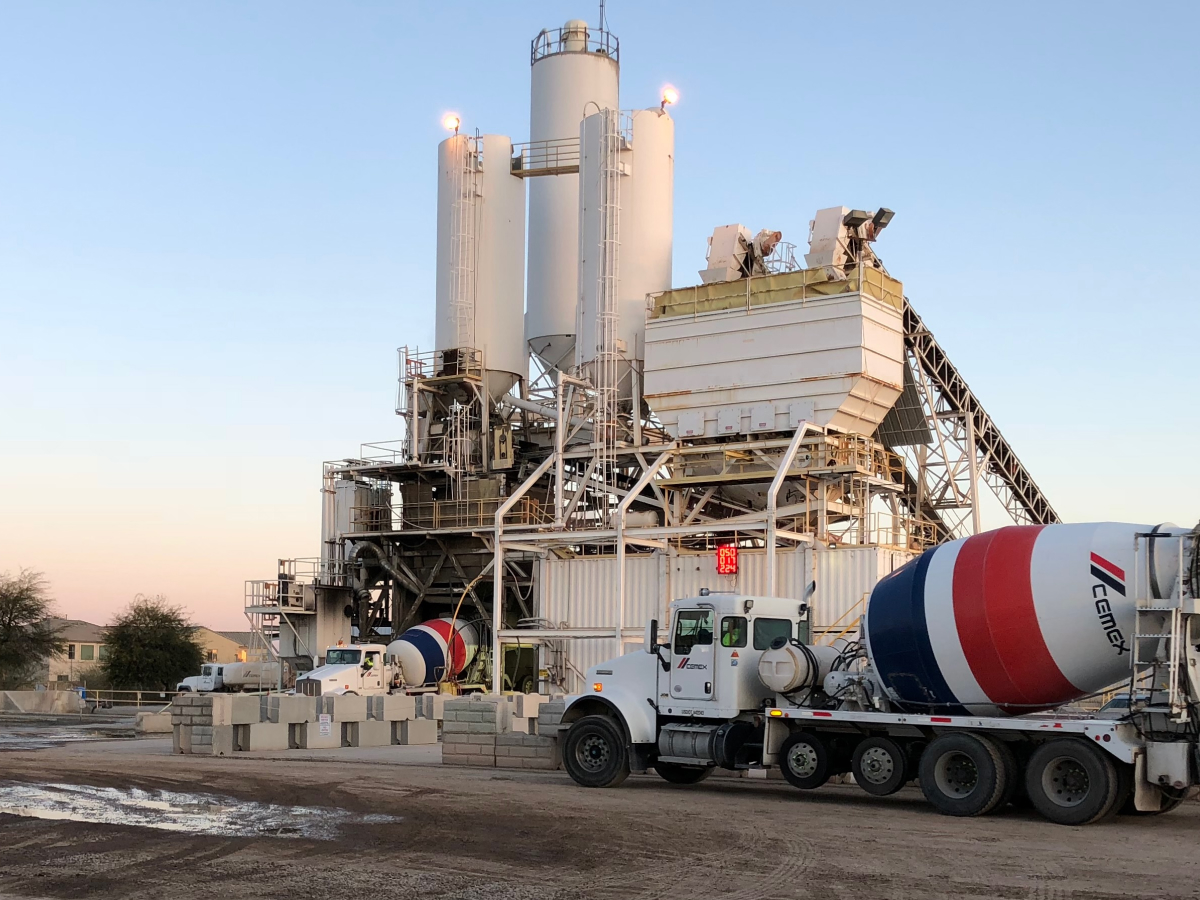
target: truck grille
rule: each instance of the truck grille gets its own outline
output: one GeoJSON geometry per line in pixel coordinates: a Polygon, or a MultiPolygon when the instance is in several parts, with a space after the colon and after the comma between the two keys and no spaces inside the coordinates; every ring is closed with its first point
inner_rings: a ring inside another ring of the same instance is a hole
{"type": "Polygon", "coordinates": [[[298,683],[301,688],[301,693],[306,696],[317,696],[321,695],[321,685],[319,681],[312,679],[301,679],[298,683]]]}

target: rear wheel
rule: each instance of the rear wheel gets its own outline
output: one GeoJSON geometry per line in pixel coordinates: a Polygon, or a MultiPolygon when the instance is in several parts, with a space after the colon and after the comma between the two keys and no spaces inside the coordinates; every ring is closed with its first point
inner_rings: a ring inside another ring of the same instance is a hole
{"type": "Polygon", "coordinates": [[[711,775],[714,769],[708,766],[693,766],[674,763],[656,762],[652,764],[659,776],[670,783],[690,785],[702,781],[711,775]]]}
{"type": "Polygon", "coordinates": [[[802,731],[791,734],[784,742],[778,754],[779,765],[784,778],[795,787],[806,790],[818,788],[826,783],[830,776],[830,752],[827,746],[817,735],[802,731]]]}
{"type": "Polygon", "coordinates": [[[896,742],[884,737],[871,737],[860,742],[854,750],[851,768],[856,784],[868,793],[878,796],[886,796],[901,790],[907,779],[907,758],[903,748],[896,742]]]}
{"type": "Polygon", "coordinates": [[[1051,741],[1039,747],[1032,755],[1028,763],[1025,780],[1026,790],[1035,809],[1051,822],[1067,825],[1086,825],[1102,819],[1114,809],[1119,794],[1119,779],[1114,763],[1104,753],[1081,741],[1066,739],[1051,741]]]}
{"type": "Polygon", "coordinates": [[[628,750],[620,725],[607,716],[591,715],[580,719],[571,725],[566,735],[562,755],[564,767],[575,782],[586,787],[614,787],[623,782],[629,774],[629,759],[628,750]]]}
{"type": "Polygon", "coordinates": [[[1004,798],[1007,780],[1004,760],[1000,751],[991,740],[965,733],[942,734],[932,742],[922,755],[919,768],[921,788],[928,801],[942,814],[963,817],[983,815],[993,810],[1004,798]]]}

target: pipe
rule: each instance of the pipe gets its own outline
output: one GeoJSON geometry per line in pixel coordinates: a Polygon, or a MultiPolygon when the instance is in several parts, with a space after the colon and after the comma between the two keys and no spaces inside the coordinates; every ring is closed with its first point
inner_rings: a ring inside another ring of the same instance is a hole
{"type": "Polygon", "coordinates": [[[766,559],[767,575],[767,585],[766,596],[776,597],[776,585],[775,546],[777,534],[777,499],[779,491],[789,472],[802,440],[813,426],[807,420],[802,420],[779,463],[767,495],[766,559]]]}
{"type": "Polygon", "coordinates": [[[390,564],[381,548],[376,544],[365,541],[354,541],[355,546],[350,554],[349,561],[352,562],[357,560],[361,552],[368,549],[374,553],[382,568],[394,579],[404,584],[411,590],[418,593],[421,591],[421,586],[408,577],[397,570],[390,564]]]}
{"type": "Polygon", "coordinates": [[[503,581],[503,553],[502,534],[504,517],[522,496],[526,494],[551,467],[555,462],[557,454],[548,455],[511,496],[496,510],[494,532],[495,538],[493,568],[493,604],[492,693],[498,695],[501,691],[503,662],[501,644],[503,581]]]}
{"type": "Polygon", "coordinates": [[[623,635],[625,624],[625,530],[626,514],[631,503],[638,497],[671,455],[673,451],[669,450],[660,455],[651,466],[646,467],[638,481],[620,502],[616,512],[617,585],[618,601],[618,623],[616,628],[617,656],[623,655],[623,635]]]}
{"type": "MultiPolygon", "coordinates": [[[[503,406],[508,406],[530,412],[548,419],[558,421],[559,417],[557,410],[553,407],[530,400],[509,395],[505,395],[499,402],[503,406]]],[[[578,417],[571,417],[568,421],[563,418],[571,427],[578,427],[590,425],[589,420],[578,417]]]]}

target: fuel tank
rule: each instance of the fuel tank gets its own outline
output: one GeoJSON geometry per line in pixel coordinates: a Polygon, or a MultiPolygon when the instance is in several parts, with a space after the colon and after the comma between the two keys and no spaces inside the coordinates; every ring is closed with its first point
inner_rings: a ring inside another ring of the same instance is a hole
{"type": "Polygon", "coordinates": [[[1097,523],[1008,527],[943,544],[928,551],[875,585],[863,623],[869,658],[892,702],[912,711],[989,715],[1015,715],[1057,707],[1102,689],[1130,675],[1135,616],[1135,577],[1142,596],[1178,597],[1181,542],[1173,537],[1189,531],[1173,526],[1097,523]],[[1136,535],[1154,532],[1158,537],[1142,540],[1137,550],[1136,535]]]}
{"type": "Polygon", "coordinates": [[[461,674],[474,659],[478,650],[478,632],[474,625],[459,620],[454,622],[449,618],[439,618],[424,622],[407,630],[387,646],[386,653],[400,667],[402,682],[407,688],[434,685],[461,674]]]}

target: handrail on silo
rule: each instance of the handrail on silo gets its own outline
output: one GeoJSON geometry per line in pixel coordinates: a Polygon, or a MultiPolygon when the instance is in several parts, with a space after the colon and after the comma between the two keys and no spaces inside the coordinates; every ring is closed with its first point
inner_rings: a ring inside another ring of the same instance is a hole
{"type": "Polygon", "coordinates": [[[573,52],[586,52],[609,57],[619,64],[619,41],[608,29],[588,27],[584,28],[569,28],[543,29],[531,42],[531,65],[544,58],[562,53],[573,52]],[[581,48],[570,48],[569,44],[582,43],[581,48]]]}

